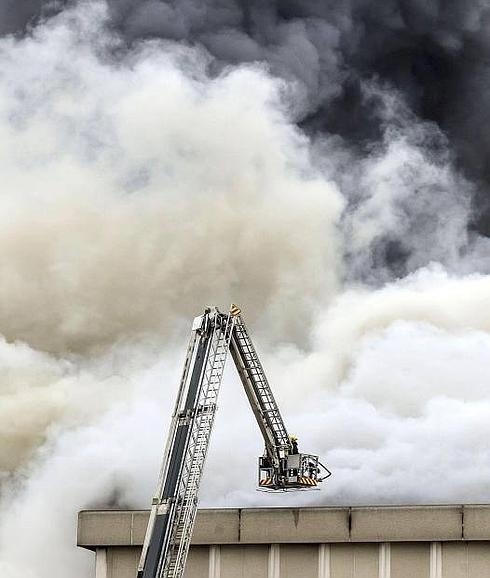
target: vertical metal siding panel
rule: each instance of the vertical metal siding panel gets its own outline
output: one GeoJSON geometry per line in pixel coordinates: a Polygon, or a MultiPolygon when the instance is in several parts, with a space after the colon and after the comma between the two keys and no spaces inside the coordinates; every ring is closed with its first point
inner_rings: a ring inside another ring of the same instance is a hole
{"type": "Polygon", "coordinates": [[[490,578],[490,542],[482,541],[468,543],[468,572],[469,578],[490,578]]]}
{"type": "Polygon", "coordinates": [[[379,545],[371,543],[359,543],[353,544],[354,562],[353,574],[354,578],[378,578],[379,574],[379,545]]]}
{"type": "MultiPolygon", "coordinates": [[[[209,566],[210,548],[207,546],[191,546],[183,578],[209,578],[209,566]]],[[[113,578],[118,578],[117,576],[113,578]]]]}
{"type": "Polygon", "coordinates": [[[268,578],[280,578],[280,546],[277,544],[271,544],[269,551],[268,578]]]}
{"type": "Polygon", "coordinates": [[[209,557],[209,578],[220,578],[221,576],[220,546],[216,545],[212,545],[214,546],[210,546],[209,557]]]}
{"type": "Polygon", "coordinates": [[[267,578],[268,574],[269,552],[269,547],[265,545],[221,545],[220,558],[221,578],[267,578]]]}
{"type": "Polygon", "coordinates": [[[424,578],[430,578],[430,542],[392,542],[390,547],[391,553],[390,552],[391,571],[390,569],[391,578],[424,578]]]}
{"type": "Polygon", "coordinates": [[[442,578],[442,546],[440,542],[432,542],[430,546],[430,578],[442,578]]]}
{"type": "Polygon", "coordinates": [[[318,549],[317,545],[311,544],[291,544],[281,544],[280,549],[280,578],[296,578],[301,577],[316,578],[318,571],[318,549]]]}
{"type": "Polygon", "coordinates": [[[331,578],[354,578],[355,566],[355,551],[354,544],[348,543],[332,543],[330,549],[331,549],[330,556],[330,568],[331,578]]]}
{"type": "Polygon", "coordinates": [[[442,578],[469,578],[468,559],[468,543],[464,542],[445,542],[441,544],[442,554],[442,578]]]}
{"type": "Polygon", "coordinates": [[[318,549],[318,578],[330,578],[330,544],[319,544],[318,549]]]}
{"type": "Polygon", "coordinates": [[[107,548],[96,548],[95,559],[95,578],[108,578],[107,555],[107,548]]]}
{"type": "Polygon", "coordinates": [[[381,543],[379,546],[379,578],[391,578],[391,547],[390,543],[381,543]]]}

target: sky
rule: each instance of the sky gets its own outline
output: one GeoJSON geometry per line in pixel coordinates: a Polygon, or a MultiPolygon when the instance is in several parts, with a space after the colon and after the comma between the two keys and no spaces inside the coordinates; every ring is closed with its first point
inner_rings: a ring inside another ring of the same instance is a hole
{"type": "Polygon", "coordinates": [[[277,496],[256,492],[256,460],[264,446],[231,362],[227,367],[201,493],[201,506],[216,507],[487,502],[490,498],[490,397],[486,372],[490,349],[489,200],[487,95],[490,88],[489,8],[483,2],[351,1],[238,2],[233,0],[24,2],[0,1],[0,397],[0,571],[5,578],[84,578],[90,576],[92,555],[75,548],[76,513],[85,507],[144,508],[151,502],[192,321],[206,306],[239,303],[288,427],[305,451],[317,453],[334,473],[320,491],[277,496]]]}

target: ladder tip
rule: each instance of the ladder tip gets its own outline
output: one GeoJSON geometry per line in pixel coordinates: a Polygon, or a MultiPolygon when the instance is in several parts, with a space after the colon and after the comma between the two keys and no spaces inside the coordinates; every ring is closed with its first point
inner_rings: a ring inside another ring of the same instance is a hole
{"type": "Polygon", "coordinates": [[[234,304],[231,304],[230,309],[230,314],[234,317],[235,317],[241,314],[241,308],[234,304]]]}

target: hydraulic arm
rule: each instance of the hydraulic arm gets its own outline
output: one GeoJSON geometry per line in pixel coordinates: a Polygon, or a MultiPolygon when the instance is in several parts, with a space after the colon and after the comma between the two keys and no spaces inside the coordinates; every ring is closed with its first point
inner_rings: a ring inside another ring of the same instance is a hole
{"type": "Polygon", "coordinates": [[[298,453],[296,438],[289,436],[263,368],[243,320],[237,316],[232,334],[230,345],[230,350],[252,409],[264,439],[265,447],[264,455],[259,458],[259,475],[258,479],[259,489],[276,490],[307,489],[317,486],[319,482],[331,474],[319,461],[316,455],[298,453]],[[324,473],[321,478],[322,469],[324,473]]]}
{"type": "Polygon", "coordinates": [[[182,578],[189,548],[197,509],[199,487],[215,415],[217,399],[227,356],[230,349],[247,396],[265,442],[265,453],[259,459],[259,488],[268,490],[311,489],[331,473],[318,462],[318,456],[298,453],[296,440],[289,437],[263,369],[240,313],[240,309],[233,305],[228,314],[220,313],[216,307],[206,309],[204,314],[194,320],[191,335],[156,492],[153,502],[138,571],[138,578],[182,578]],[[325,469],[326,475],[320,477],[320,467],[325,469]]]}

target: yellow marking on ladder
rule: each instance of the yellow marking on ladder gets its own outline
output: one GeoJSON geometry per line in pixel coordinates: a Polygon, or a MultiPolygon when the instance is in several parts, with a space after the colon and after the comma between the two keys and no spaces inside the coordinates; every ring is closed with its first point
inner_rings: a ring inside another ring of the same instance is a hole
{"type": "Polygon", "coordinates": [[[233,304],[232,303],[230,310],[231,315],[234,317],[240,315],[241,311],[241,310],[237,305],[233,304]]]}
{"type": "Polygon", "coordinates": [[[317,485],[317,481],[311,478],[307,477],[300,477],[299,480],[300,483],[304,485],[311,486],[315,486],[317,485]]]}

